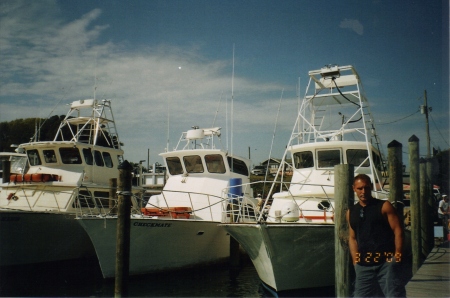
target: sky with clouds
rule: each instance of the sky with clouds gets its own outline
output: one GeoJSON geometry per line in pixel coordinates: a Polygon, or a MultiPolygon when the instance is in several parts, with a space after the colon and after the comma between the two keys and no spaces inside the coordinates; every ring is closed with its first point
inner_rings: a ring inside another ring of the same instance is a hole
{"type": "Polygon", "coordinates": [[[124,144],[125,158],[132,161],[146,160],[150,150],[150,163],[161,162],[158,153],[175,146],[182,132],[194,127],[222,126],[222,143],[236,154],[247,157],[249,150],[254,164],[267,159],[271,151],[273,157],[281,157],[295,121],[298,81],[303,94],[307,83],[307,72],[328,64],[353,65],[361,77],[384,149],[394,139],[403,144],[406,160],[408,138],[414,134],[419,138],[421,155],[426,154],[425,116],[417,112],[423,102],[425,89],[431,107],[430,120],[431,146],[449,149],[448,1],[390,1],[384,0],[362,1],[351,0],[333,1],[317,0],[255,1],[178,0],[131,1],[108,0],[41,0],[37,1],[1,0],[0,7],[0,122],[23,118],[66,114],[70,101],[94,97],[94,85],[96,99],[111,99],[120,138],[124,144]],[[231,133],[231,106],[233,110],[233,133],[231,133]],[[233,47],[234,51],[234,77],[233,72],[233,47]]]}

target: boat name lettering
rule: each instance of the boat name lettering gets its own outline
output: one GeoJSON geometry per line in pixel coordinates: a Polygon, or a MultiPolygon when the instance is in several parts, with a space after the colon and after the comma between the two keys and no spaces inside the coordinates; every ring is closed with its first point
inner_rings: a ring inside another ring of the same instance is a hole
{"type": "Polygon", "coordinates": [[[144,223],[136,222],[132,225],[136,226],[149,227],[171,227],[171,223],[144,223]]]}

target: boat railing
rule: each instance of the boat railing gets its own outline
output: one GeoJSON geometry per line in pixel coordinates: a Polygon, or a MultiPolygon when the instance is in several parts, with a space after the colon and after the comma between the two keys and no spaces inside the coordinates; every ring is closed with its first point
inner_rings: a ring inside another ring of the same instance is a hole
{"type": "Polygon", "coordinates": [[[3,190],[6,194],[6,201],[2,201],[0,207],[4,209],[27,211],[37,211],[61,213],[64,212],[70,212],[70,201],[76,189],[57,190],[49,188],[45,186],[29,185],[23,185],[13,189],[5,188],[3,190]]]}
{"type": "MultiPolygon", "coordinates": [[[[281,222],[293,211],[298,213],[294,221],[309,223],[317,223],[318,221],[329,222],[334,221],[334,205],[333,200],[334,186],[330,185],[311,184],[301,183],[293,183],[286,181],[258,181],[251,183],[240,185],[244,190],[249,187],[256,189],[261,190],[261,197],[257,197],[258,203],[254,213],[251,216],[247,215],[246,221],[259,222],[281,222]],[[278,198],[282,197],[286,203],[292,202],[295,210],[284,210],[276,205],[277,210],[270,212],[274,195],[278,198]]],[[[223,222],[241,222],[240,214],[248,214],[243,204],[240,204],[240,200],[235,199],[228,210],[226,210],[223,218],[223,222]]],[[[223,197],[230,197],[230,193],[229,189],[225,189],[223,193],[223,197]]],[[[247,197],[246,201],[250,200],[247,197]]]]}
{"type": "Polygon", "coordinates": [[[230,186],[222,190],[222,199],[227,201],[226,207],[223,211],[222,218],[222,223],[252,222],[256,222],[261,212],[264,201],[259,197],[255,198],[247,194],[253,194],[254,186],[261,183],[269,185],[274,181],[259,181],[257,182],[252,182],[239,185],[230,186]]]}
{"type": "MultiPolygon", "coordinates": [[[[76,187],[68,189],[53,188],[48,186],[38,185],[22,185],[10,192],[8,188],[3,190],[8,193],[6,200],[2,202],[0,207],[4,209],[41,212],[56,213],[62,213],[82,215],[96,215],[100,214],[107,215],[117,210],[117,200],[100,195],[108,194],[108,189],[104,189],[92,188],[84,186],[76,187]]],[[[132,200],[134,208],[139,205],[139,200],[137,196],[133,196],[132,200]]]]}
{"type": "MultiPolygon", "coordinates": [[[[231,208],[232,203],[229,199],[216,195],[197,192],[191,192],[171,190],[164,190],[155,198],[160,198],[163,200],[157,200],[157,204],[150,196],[145,208],[141,208],[141,215],[145,216],[164,217],[175,219],[187,219],[221,221],[224,210],[231,208]]],[[[246,206],[247,214],[254,214],[255,205],[247,201],[246,206]]]]}
{"type": "MultiPolygon", "coordinates": [[[[115,198],[96,196],[94,196],[90,193],[82,193],[78,192],[77,196],[74,202],[74,206],[76,209],[77,217],[82,217],[99,216],[104,217],[113,216],[117,216],[118,208],[118,200],[117,195],[115,198]]],[[[131,198],[131,214],[140,214],[140,208],[145,205],[145,203],[141,192],[132,192],[130,196],[131,198]]]]}
{"type": "MultiPolygon", "coordinates": [[[[231,204],[228,199],[224,199],[219,196],[205,193],[170,190],[164,190],[159,194],[151,196],[147,199],[135,194],[131,196],[132,203],[131,206],[131,216],[135,217],[148,218],[175,219],[208,220],[220,222],[223,211],[230,207],[231,204]]],[[[117,216],[118,198],[96,197],[86,194],[79,194],[77,198],[76,205],[78,209],[77,217],[88,217],[92,216],[99,217],[112,217],[117,216]]],[[[247,202],[246,211],[246,218],[250,214],[254,214],[255,205],[247,202]]]]}
{"type": "Polygon", "coordinates": [[[258,217],[259,211],[259,206],[251,202],[248,198],[242,197],[231,198],[227,199],[227,208],[223,212],[222,219],[222,223],[227,223],[248,222],[256,222],[258,217]]]}
{"type": "MultiPolygon", "coordinates": [[[[232,202],[227,210],[225,210],[222,222],[241,222],[241,214],[246,214],[246,221],[263,222],[274,222],[293,221],[301,223],[334,223],[334,185],[311,184],[305,183],[293,183],[285,181],[258,181],[250,183],[236,186],[244,190],[249,187],[260,190],[262,194],[258,199],[258,205],[251,216],[245,209],[245,205],[241,201],[250,201],[249,197],[243,200],[243,197],[231,199],[235,192],[229,188],[224,189],[222,197],[227,199],[232,202]],[[279,203],[279,199],[283,199],[283,204],[291,203],[291,209],[283,210],[283,206],[271,204],[275,197],[279,203]],[[298,211],[298,219],[290,216],[298,211]],[[263,190],[270,187],[268,191],[263,190]],[[274,210],[269,209],[274,208],[274,210]]],[[[382,199],[387,199],[387,193],[384,191],[373,191],[373,196],[382,199]]],[[[355,196],[355,204],[357,199],[355,196]]]]}

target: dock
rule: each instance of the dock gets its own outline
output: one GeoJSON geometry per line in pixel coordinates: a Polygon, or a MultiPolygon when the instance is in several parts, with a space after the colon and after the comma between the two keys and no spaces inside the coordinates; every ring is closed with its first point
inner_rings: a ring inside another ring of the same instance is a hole
{"type": "Polygon", "coordinates": [[[445,242],[434,247],[427,257],[425,261],[407,284],[406,287],[407,297],[450,297],[450,247],[449,242],[445,242]]]}

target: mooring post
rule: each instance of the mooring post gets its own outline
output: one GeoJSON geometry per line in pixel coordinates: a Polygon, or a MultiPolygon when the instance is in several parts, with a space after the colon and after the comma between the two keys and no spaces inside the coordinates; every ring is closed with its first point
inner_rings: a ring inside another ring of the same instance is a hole
{"type": "Polygon", "coordinates": [[[402,225],[404,224],[404,214],[403,195],[404,197],[403,188],[403,181],[402,158],[402,144],[395,140],[388,144],[388,161],[389,169],[388,167],[389,185],[389,201],[395,206],[402,225]]]}
{"type": "Polygon", "coordinates": [[[3,161],[2,166],[2,182],[5,183],[9,183],[10,181],[10,163],[11,163],[8,159],[7,161],[3,161]]]}
{"type": "Polygon", "coordinates": [[[434,209],[437,208],[433,192],[434,183],[435,183],[433,175],[433,170],[435,158],[433,157],[433,158],[429,159],[431,158],[426,159],[426,170],[427,176],[429,183],[428,182],[429,187],[428,192],[428,200],[427,200],[429,216],[428,229],[428,246],[430,250],[434,247],[435,242],[434,241],[434,209]]]}
{"type": "Polygon", "coordinates": [[[411,223],[411,232],[412,254],[412,274],[415,274],[419,268],[421,263],[421,246],[420,223],[421,222],[420,215],[420,204],[419,200],[420,190],[420,183],[419,179],[420,175],[419,168],[419,139],[414,135],[408,139],[409,145],[409,152],[410,174],[410,201],[411,223]]]}
{"type": "Polygon", "coordinates": [[[431,250],[429,246],[429,236],[428,232],[429,228],[429,219],[428,196],[429,182],[426,170],[426,161],[424,158],[420,158],[419,162],[420,164],[420,216],[420,224],[421,246],[422,247],[421,254],[421,265],[431,250]]]}
{"type": "Polygon", "coordinates": [[[119,174],[118,189],[119,193],[118,198],[117,232],[116,255],[115,297],[124,297],[128,296],[129,259],[130,255],[130,223],[131,201],[132,175],[132,165],[126,160],[121,164],[119,166],[119,174]]]}
{"type": "Polygon", "coordinates": [[[117,211],[116,203],[117,201],[117,178],[112,178],[110,179],[109,180],[109,210],[111,214],[116,213],[117,211]]]}
{"type": "Polygon", "coordinates": [[[240,246],[239,242],[230,235],[230,265],[232,270],[238,270],[240,267],[240,246]]]}
{"type": "Polygon", "coordinates": [[[352,293],[351,285],[352,285],[351,277],[352,261],[349,250],[349,230],[346,218],[346,213],[349,208],[354,205],[354,193],[352,187],[354,175],[354,166],[347,164],[339,164],[334,167],[335,177],[335,193],[334,197],[335,203],[335,213],[334,217],[335,223],[335,292],[337,297],[350,297],[352,293]]]}

